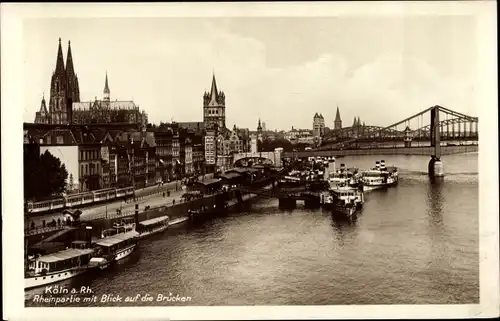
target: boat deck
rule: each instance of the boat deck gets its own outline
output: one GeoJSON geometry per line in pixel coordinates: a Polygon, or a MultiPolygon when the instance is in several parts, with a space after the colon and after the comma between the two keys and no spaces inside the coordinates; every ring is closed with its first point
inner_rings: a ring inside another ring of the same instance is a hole
{"type": "Polygon", "coordinates": [[[95,250],[91,249],[69,249],[43,256],[39,257],[37,260],[41,262],[47,263],[51,263],[55,262],[62,261],[74,258],[88,254],[92,253],[95,250]]]}
{"type": "Polygon", "coordinates": [[[109,247],[122,242],[139,236],[139,233],[135,231],[128,231],[130,232],[122,233],[100,239],[96,241],[96,245],[105,246],[109,247]]]}

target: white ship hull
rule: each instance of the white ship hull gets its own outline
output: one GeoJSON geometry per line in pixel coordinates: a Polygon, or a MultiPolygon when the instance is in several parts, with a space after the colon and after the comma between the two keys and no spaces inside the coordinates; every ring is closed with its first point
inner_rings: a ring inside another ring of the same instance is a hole
{"type": "Polygon", "coordinates": [[[175,225],[189,220],[189,217],[179,217],[181,218],[174,219],[169,222],[169,226],[175,225]]]}
{"type": "Polygon", "coordinates": [[[150,236],[154,234],[160,233],[164,231],[168,228],[169,225],[167,224],[151,231],[147,231],[142,233],[140,233],[139,238],[142,239],[146,237],[150,236]]]}
{"type": "Polygon", "coordinates": [[[72,268],[65,270],[60,271],[51,273],[47,273],[46,275],[39,275],[31,277],[25,277],[25,289],[29,289],[42,286],[53,283],[63,281],[82,274],[91,270],[87,267],[81,267],[77,268],[72,268]]]}
{"type": "Polygon", "coordinates": [[[356,206],[350,206],[348,207],[341,204],[335,204],[331,202],[328,202],[324,204],[325,207],[329,209],[333,212],[349,217],[353,216],[359,208],[356,206]]]}
{"type": "Polygon", "coordinates": [[[378,189],[392,186],[397,184],[397,180],[395,179],[390,179],[385,183],[371,183],[373,184],[367,183],[363,183],[363,191],[365,192],[374,190],[378,189]]]}
{"type": "Polygon", "coordinates": [[[131,245],[118,251],[117,252],[115,255],[114,261],[118,261],[123,259],[130,255],[135,249],[137,245],[138,244],[133,244],[131,245]]]}
{"type": "Polygon", "coordinates": [[[363,185],[363,191],[365,192],[374,190],[383,188],[387,186],[386,184],[382,184],[378,185],[363,185]]]}
{"type": "Polygon", "coordinates": [[[357,209],[356,207],[349,207],[334,205],[332,210],[340,214],[350,217],[355,214],[355,213],[357,209]]]}

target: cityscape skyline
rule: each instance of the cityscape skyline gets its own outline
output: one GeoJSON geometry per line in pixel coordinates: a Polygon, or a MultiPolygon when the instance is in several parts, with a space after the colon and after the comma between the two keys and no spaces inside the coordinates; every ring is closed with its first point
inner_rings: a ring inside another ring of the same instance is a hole
{"type": "Polygon", "coordinates": [[[70,40],[76,73],[79,79],[82,100],[101,99],[107,72],[112,100],[132,100],[148,113],[150,123],[177,121],[202,121],[203,92],[210,90],[212,74],[216,75],[219,88],[227,94],[227,126],[255,128],[260,117],[270,129],[311,128],[314,112],[323,113],[326,127],[332,128],[338,104],[344,124],[351,124],[353,118],[361,115],[368,124],[384,126],[435,104],[447,106],[473,116],[477,114],[474,97],[476,61],[473,47],[475,31],[470,19],[457,17],[443,18],[425,17],[406,19],[360,19],[336,18],[321,19],[293,18],[155,19],[72,19],[32,20],[25,24],[25,64],[26,94],[24,122],[32,122],[43,95],[48,96],[50,75],[54,71],[58,37],[62,38],[64,55],[70,40]],[[340,32],[339,28],[359,41],[371,41],[373,53],[363,53],[340,32]],[[291,113],[285,120],[280,116],[290,110],[298,110],[307,105],[311,106],[300,113],[291,113]],[[407,33],[413,35],[411,44],[403,39],[407,33]],[[443,54],[439,44],[444,40],[446,49],[443,54]],[[305,38],[310,40],[308,47],[302,45],[305,38]],[[132,49],[126,46],[131,42],[136,44],[132,49]],[[287,35],[286,30],[293,31],[293,36],[287,35]],[[151,36],[160,40],[151,43],[151,36]]]}

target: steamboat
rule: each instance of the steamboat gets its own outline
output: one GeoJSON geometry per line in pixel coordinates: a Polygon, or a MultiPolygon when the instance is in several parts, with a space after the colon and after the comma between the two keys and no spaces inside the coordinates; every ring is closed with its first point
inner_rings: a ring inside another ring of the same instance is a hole
{"type": "Polygon", "coordinates": [[[321,194],[321,200],[323,204],[326,208],[331,209],[334,213],[343,215],[348,217],[352,217],[356,212],[358,210],[362,208],[364,201],[364,194],[362,188],[356,188],[345,184],[343,185],[338,185],[334,188],[332,188],[328,191],[321,194]]]}
{"type": "Polygon", "coordinates": [[[375,167],[362,173],[361,181],[364,191],[369,191],[377,189],[396,185],[398,182],[398,171],[397,167],[385,167],[385,161],[381,160],[380,162],[376,160],[375,167]]]}
{"type": "Polygon", "coordinates": [[[136,249],[138,240],[140,235],[135,229],[127,232],[117,234],[100,239],[96,241],[95,256],[90,259],[89,265],[93,268],[105,269],[112,263],[123,259],[131,254],[136,249]]]}
{"type": "Polygon", "coordinates": [[[77,244],[73,244],[72,247],[61,251],[37,257],[30,261],[28,269],[25,276],[25,289],[29,289],[57,282],[69,279],[82,274],[90,270],[92,266],[88,264],[94,254],[94,249],[86,247],[79,249],[77,244]]]}
{"type": "Polygon", "coordinates": [[[66,280],[77,276],[87,272],[94,267],[90,265],[90,261],[96,253],[92,247],[91,236],[89,232],[92,228],[88,225],[86,229],[88,241],[73,241],[70,246],[65,248],[63,243],[51,251],[43,255],[35,254],[27,257],[27,269],[25,272],[25,289],[29,289],[66,280]]]}
{"type": "Polygon", "coordinates": [[[161,216],[159,217],[143,221],[140,222],[137,231],[139,234],[139,239],[141,239],[154,234],[160,233],[168,229],[170,221],[169,216],[161,216]]]}
{"type": "Polygon", "coordinates": [[[335,188],[338,186],[342,186],[347,185],[353,187],[357,187],[359,183],[361,176],[357,168],[346,168],[344,163],[340,165],[340,170],[336,171],[328,171],[328,175],[327,180],[330,188],[335,188]]]}

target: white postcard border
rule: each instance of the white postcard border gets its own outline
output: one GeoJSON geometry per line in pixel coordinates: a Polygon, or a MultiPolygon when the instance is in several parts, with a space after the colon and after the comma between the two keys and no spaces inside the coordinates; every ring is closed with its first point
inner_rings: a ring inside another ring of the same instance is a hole
{"type": "Polygon", "coordinates": [[[165,4],[156,3],[97,4],[1,4],[1,53],[2,157],[3,273],[5,318],[12,320],[55,320],[71,318],[75,320],[163,320],[172,319],[187,320],[255,318],[275,319],[314,318],[344,319],[351,318],[424,318],[489,317],[498,316],[499,304],[498,193],[498,126],[496,26],[496,3],[492,1],[448,2],[306,3],[187,3],[165,4]],[[357,16],[418,15],[474,15],[478,22],[478,94],[480,141],[479,166],[480,216],[480,305],[409,305],[297,306],[211,307],[181,307],[61,308],[24,308],[23,267],[23,239],[22,152],[21,148],[24,98],[23,93],[23,36],[22,21],[27,18],[124,17],[186,17],[261,16],[273,17],[294,16],[322,17],[335,16],[357,16]]]}

